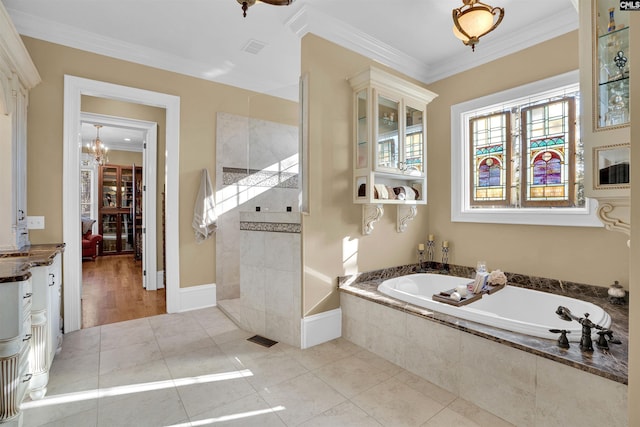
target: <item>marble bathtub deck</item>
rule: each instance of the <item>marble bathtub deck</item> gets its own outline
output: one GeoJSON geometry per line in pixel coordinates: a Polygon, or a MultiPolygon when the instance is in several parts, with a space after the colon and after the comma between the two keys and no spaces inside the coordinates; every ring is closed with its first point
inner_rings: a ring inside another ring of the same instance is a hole
{"type": "MultiPolygon", "coordinates": [[[[609,313],[612,319],[611,329],[622,344],[609,344],[609,350],[601,350],[594,344],[594,352],[582,352],[577,343],[572,343],[569,349],[558,348],[556,340],[538,338],[480,324],[422,308],[384,295],[377,290],[378,285],[386,279],[414,273],[415,265],[398,267],[359,274],[355,276],[345,276],[338,279],[340,292],[347,293],[454,328],[533,354],[624,384],[628,384],[628,306],[611,304],[606,297],[607,289],[574,283],[556,281],[552,279],[537,278],[506,273],[510,285],[520,286],[563,295],[588,301],[600,306],[609,313]]],[[[462,277],[471,277],[473,269],[462,266],[451,266],[450,274],[462,277]]]]}
{"type": "Polygon", "coordinates": [[[342,426],[505,427],[511,424],[361,348],[341,338],[304,350],[280,343],[268,348],[246,341],[253,334],[238,328],[216,307],[178,314],[168,314],[85,329],[64,335],[62,352],[54,358],[47,396],[43,400],[23,403],[24,427],[39,426],[162,426],[177,427],[210,425],[259,426],[342,426]]]}

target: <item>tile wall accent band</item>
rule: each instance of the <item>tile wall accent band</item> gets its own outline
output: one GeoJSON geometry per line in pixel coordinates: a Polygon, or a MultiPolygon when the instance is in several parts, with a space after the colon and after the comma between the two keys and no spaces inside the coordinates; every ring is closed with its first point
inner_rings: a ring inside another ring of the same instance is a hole
{"type": "Polygon", "coordinates": [[[273,232],[292,233],[301,233],[301,224],[291,223],[281,223],[259,222],[254,222],[240,221],[240,230],[249,231],[273,232]]]}
{"type": "Polygon", "coordinates": [[[298,174],[290,172],[250,169],[223,167],[223,185],[230,185],[236,184],[245,186],[258,187],[281,188],[298,188],[298,174]]]}

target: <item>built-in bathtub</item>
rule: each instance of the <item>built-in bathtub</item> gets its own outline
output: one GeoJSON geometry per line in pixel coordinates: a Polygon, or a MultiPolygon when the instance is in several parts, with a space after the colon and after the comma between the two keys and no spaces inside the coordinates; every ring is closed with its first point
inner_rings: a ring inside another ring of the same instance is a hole
{"type": "MultiPolygon", "coordinates": [[[[469,284],[472,280],[468,278],[424,273],[426,274],[412,274],[385,280],[379,285],[378,290],[385,295],[428,309],[486,325],[541,338],[557,338],[558,334],[549,332],[549,329],[564,329],[570,331],[567,337],[574,342],[580,341],[582,327],[578,322],[561,320],[556,313],[558,306],[567,307],[575,316],[582,317],[589,312],[589,320],[607,329],[611,323],[611,318],[607,312],[600,307],[592,303],[560,295],[507,285],[502,289],[491,294],[485,294],[482,298],[467,305],[457,306],[433,300],[432,295],[464,285],[469,284]]],[[[597,331],[593,329],[594,339],[597,331]]]]}

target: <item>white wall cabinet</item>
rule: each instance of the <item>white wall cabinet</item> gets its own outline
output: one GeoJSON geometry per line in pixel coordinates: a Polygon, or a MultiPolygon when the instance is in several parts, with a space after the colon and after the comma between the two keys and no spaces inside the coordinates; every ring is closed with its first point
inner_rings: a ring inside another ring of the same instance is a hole
{"type": "Polygon", "coordinates": [[[61,287],[62,271],[61,254],[57,253],[49,262],[32,268],[33,304],[31,310],[32,345],[30,354],[32,377],[30,384],[30,397],[34,400],[42,398],[46,393],[49,376],[49,371],[55,354],[61,350],[62,344],[61,318],[60,314],[61,306],[61,287]]]}
{"type": "Polygon", "coordinates": [[[29,370],[29,353],[32,336],[31,327],[31,312],[32,298],[31,273],[27,270],[22,270],[16,262],[7,267],[17,270],[11,273],[12,282],[0,282],[0,301],[2,305],[0,312],[0,373],[0,423],[9,426],[21,426],[21,418],[20,405],[27,391],[31,374],[29,370]]]}
{"type": "Polygon", "coordinates": [[[380,219],[384,212],[383,205],[398,205],[398,233],[405,230],[407,222],[415,217],[417,205],[427,203],[426,140],[426,107],[437,95],[423,88],[398,77],[372,67],[349,79],[354,93],[354,178],[353,199],[354,203],[363,205],[363,234],[370,234],[373,229],[373,223],[380,219]]]}
{"type": "Polygon", "coordinates": [[[629,97],[629,67],[631,60],[628,47],[632,29],[629,25],[629,11],[620,11],[620,3],[616,0],[588,0],[580,3],[580,85],[582,101],[581,124],[581,134],[584,142],[585,162],[585,196],[598,200],[598,216],[607,229],[630,234],[630,120],[629,97]]]}
{"type": "Polygon", "coordinates": [[[5,9],[0,4],[0,76],[0,153],[0,200],[4,201],[0,205],[0,250],[15,250],[29,244],[27,227],[26,178],[26,144],[28,91],[40,82],[40,77],[5,9]]]}

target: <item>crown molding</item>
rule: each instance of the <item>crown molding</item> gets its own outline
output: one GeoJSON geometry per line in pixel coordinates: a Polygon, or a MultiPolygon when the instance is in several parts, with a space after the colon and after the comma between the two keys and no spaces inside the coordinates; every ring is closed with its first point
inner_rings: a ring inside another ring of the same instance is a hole
{"type": "Polygon", "coordinates": [[[384,65],[401,72],[408,76],[423,82],[428,78],[429,65],[421,62],[393,47],[347,24],[321,12],[308,5],[304,5],[285,23],[300,39],[308,33],[312,33],[339,45],[376,61],[384,65]]]}
{"type": "Polygon", "coordinates": [[[88,31],[80,30],[75,27],[51,21],[15,10],[9,9],[12,21],[20,34],[30,37],[97,54],[151,67],[228,85],[248,90],[280,97],[295,101],[299,100],[297,86],[289,91],[281,89],[281,85],[268,79],[257,77],[250,72],[244,72],[237,70],[226,58],[218,58],[219,67],[212,69],[210,64],[190,60],[154,49],[99,35],[88,31]]]}
{"type": "Polygon", "coordinates": [[[578,29],[578,12],[572,7],[567,7],[563,11],[544,21],[520,28],[507,36],[499,37],[499,29],[487,36],[487,41],[479,43],[475,52],[450,58],[444,64],[432,64],[431,72],[425,83],[430,83],[470,69],[519,51],[578,29]]]}
{"type": "Polygon", "coordinates": [[[12,20],[4,6],[0,2],[0,56],[12,72],[16,74],[25,88],[30,89],[40,83],[41,78],[24,45],[16,29],[12,20]]]}

